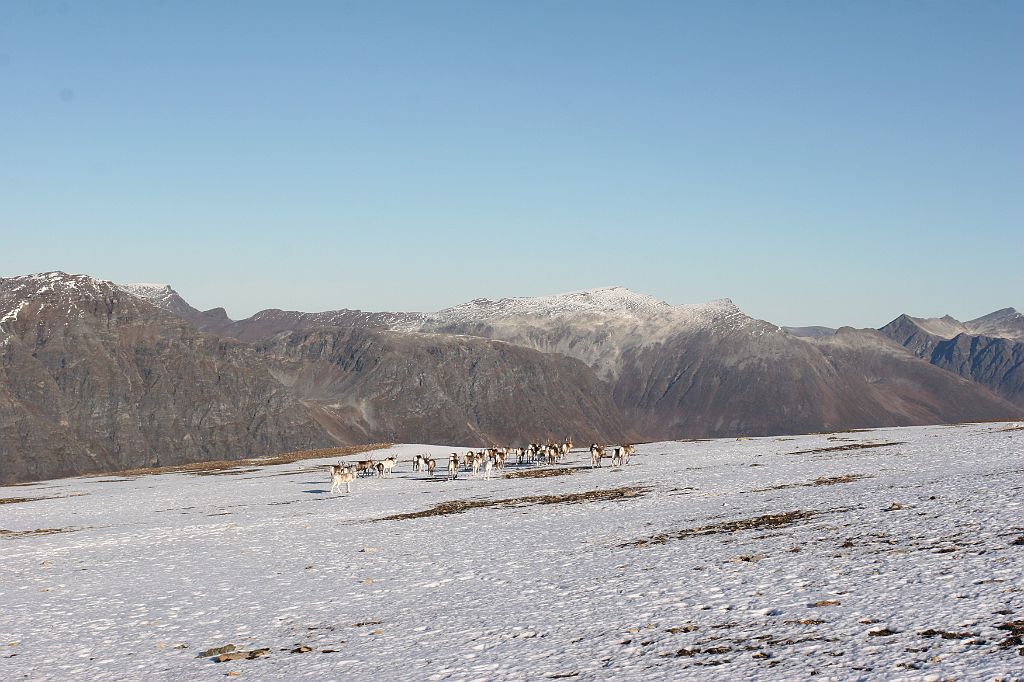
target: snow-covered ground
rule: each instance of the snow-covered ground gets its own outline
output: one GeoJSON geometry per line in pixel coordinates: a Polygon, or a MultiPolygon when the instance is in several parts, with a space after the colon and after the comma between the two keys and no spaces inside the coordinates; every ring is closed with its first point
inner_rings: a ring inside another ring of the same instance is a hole
{"type": "Polygon", "coordinates": [[[435,480],[411,472],[410,455],[428,451],[444,458],[448,448],[402,445],[391,450],[402,459],[394,479],[357,479],[350,494],[332,495],[320,461],[205,475],[181,474],[71,479],[0,490],[0,679],[257,679],[790,679],[811,676],[847,679],[1023,679],[1024,649],[1011,628],[1024,617],[1024,430],[1010,423],[906,428],[795,437],[644,444],[627,467],[591,470],[578,452],[557,477],[435,480]],[[269,650],[259,658],[218,663],[200,652],[230,644],[243,651],[269,650]]]}

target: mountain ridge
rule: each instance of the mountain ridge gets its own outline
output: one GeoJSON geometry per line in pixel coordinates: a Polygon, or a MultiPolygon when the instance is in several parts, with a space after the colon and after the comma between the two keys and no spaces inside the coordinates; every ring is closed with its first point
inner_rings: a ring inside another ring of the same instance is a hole
{"type": "MultiPolygon", "coordinates": [[[[804,338],[747,315],[727,299],[679,307],[615,286],[544,297],[473,301],[432,313],[371,313],[349,310],[315,313],[269,310],[236,322],[221,309],[198,311],[167,285],[120,285],[86,276],[55,272],[0,280],[0,480],[20,480],[96,470],[244,456],[307,447],[389,441],[512,445],[573,435],[582,440],[608,442],[718,436],[767,435],[867,427],[1018,418],[1023,410],[982,386],[916,356],[915,352],[879,331],[842,328],[828,337],[804,338]]],[[[1000,325],[1013,314],[997,316],[1000,325]]]]}

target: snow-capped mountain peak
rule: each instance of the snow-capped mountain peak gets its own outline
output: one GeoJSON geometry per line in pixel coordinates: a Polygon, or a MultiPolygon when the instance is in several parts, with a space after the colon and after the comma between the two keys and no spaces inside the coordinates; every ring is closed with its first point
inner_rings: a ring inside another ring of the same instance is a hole
{"type": "Polygon", "coordinates": [[[126,284],[118,284],[119,288],[135,296],[157,303],[166,301],[177,295],[173,288],[167,284],[143,283],[130,283],[126,284]]]}
{"type": "Polygon", "coordinates": [[[502,319],[521,316],[553,317],[569,314],[620,315],[644,318],[671,311],[672,305],[652,297],[636,293],[623,287],[612,286],[537,297],[512,297],[495,300],[480,298],[449,308],[426,314],[427,318],[435,322],[453,323],[502,319]]]}
{"type": "Polygon", "coordinates": [[[587,316],[608,317],[638,321],[650,321],[658,319],[670,319],[674,322],[707,322],[743,314],[729,298],[723,298],[706,303],[674,306],[664,301],[617,285],[558,294],[534,297],[512,297],[495,300],[482,298],[424,315],[425,320],[433,324],[458,324],[470,322],[489,322],[520,317],[545,318],[587,316]]]}

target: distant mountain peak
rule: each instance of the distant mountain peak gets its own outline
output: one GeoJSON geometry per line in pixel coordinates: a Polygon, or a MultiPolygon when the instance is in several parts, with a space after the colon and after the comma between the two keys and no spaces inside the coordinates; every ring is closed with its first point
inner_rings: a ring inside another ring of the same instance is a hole
{"type": "Polygon", "coordinates": [[[968,322],[968,324],[975,324],[990,321],[999,320],[1020,318],[1024,316],[1013,307],[1008,307],[1006,308],[1000,309],[975,319],[968,322]]]}
{"type": "Polygon", "coordinates": [[[482,322],[521,317],[555,318],[565,316],[589,316],[614,317],[644,321],[669,317],[705,321],[743,315],[730,298],[717,299],[706,303],[675,306],[651,296],[638,293],[621,286],[607,286],[536,297],[511,297],[494,300],[482,298],[424,315],[425,319],[436,324],[456,324],[470,322],[482,322]]]}
{"type": "Polygon", "coordinates": [[[128,283],[118,285],[119,288],[135,296],[156,302],[163,301],[179,294],[168,284],[144,283],[128,283]]]}
{"type": "Polygon", "coordinates": [[[620,286],[610,286],[535,297],[509,297],[496,300],[481,298],[428,314],[428,318],[455,322],[526,315],[551,317],[566,314],[602,314],[623,313],[646,316],[671,310],[672,306],[665,302],[630,290],[620,286]]]}
{"type": "Polygon", "coordinates": [[[5,308],[14,305],[21,307],[22,302],[27,303],[29,299],[56,298],[66,301],[72,301],[81,296],[107,296],[115,287],[114,283],[85,275],[70,274],[62,271],[53,271],[0,279],[0,297],[5,308]]]}
{"type": "Polygon", "coordinates": [[[61,271],[51,271],[49,272],[37,273],[6,278],[11,284],[29,287],[60,289],[76,289],[80,287],[95,288],[99,287],[112,286],[111,282],[98,279],[88,275],[80,274],[71,274],[61,271]]]}
{"type": "Polygon", "coordinates": [[[1024,340],[1024,316],[1014,308],[1007,307],[967,322],[966,326],[972,333],[980,335],[1024,340]]]}
{"type": "Polygon", "coordinates": [[[125,284],[116,284],[117,288],[137,298],[141,299],[175,314],[187,320],[194,322],[201,313],[187,302],[183,297],[168,284],[150,283],[127,283],[125,284]]]}

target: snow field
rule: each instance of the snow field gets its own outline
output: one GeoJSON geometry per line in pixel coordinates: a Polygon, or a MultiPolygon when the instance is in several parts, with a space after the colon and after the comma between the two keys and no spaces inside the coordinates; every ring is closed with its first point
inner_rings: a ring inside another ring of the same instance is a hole
{"type": "Polygon", "coordinates": [[[812,675],[840,679],[1024,679],[1024,657],[1005,625],[1024,619],[1024,430],[1010,423],[892,429],[792,437],[644,444],[626,467],[589,469],[589,453],[577,452],[551,477],[441,480],[410,472],[412,455],[426,451],[443,463],[452,448],[404,444],[372,455],[401,458],[394,479],[356,479],[352,494],[331,495],[325,460],[216,473],[68,479],[0,489],[0,499],[36,499],[0,505],[0,680],[222,679],[229,671],[253,679],[487,680],[492,679],[791,679],[812,675]],[[218,663],[197,653],[230,644],[243,651],[270,650],[259,658],[218,663]],[[389,516],[429,512],[446,502],[450,512],[384,521],[389,516]]]}

